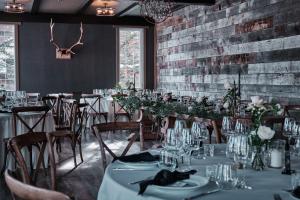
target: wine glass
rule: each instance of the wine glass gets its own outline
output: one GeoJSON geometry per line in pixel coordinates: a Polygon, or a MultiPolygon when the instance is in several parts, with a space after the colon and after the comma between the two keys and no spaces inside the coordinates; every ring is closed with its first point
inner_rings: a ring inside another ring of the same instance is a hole
{"type": "Polygon", "coordinates": [[[228,116],[224,116],[222,122],[222,133],[227,136],[232,135],[234,132],[234,120],[233,118],[228,116]]]}
{"type": "Polygon", "coordinates": [[[246,122],[239,119],[237,119],[235,126],[235,132],[239,134],[246,134],[248,132],[249,128],[249,126],[245,123],[246,122]]]}

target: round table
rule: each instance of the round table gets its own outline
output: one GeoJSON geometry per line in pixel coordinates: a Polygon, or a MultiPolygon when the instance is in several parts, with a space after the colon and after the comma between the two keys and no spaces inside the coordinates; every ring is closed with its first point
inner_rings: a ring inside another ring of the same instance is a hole
{"type": "MultiPolygon", "coordinates": [[[[282,190],[291,188],[290,182],[291,176],[281,174],[282,169],[275,169],[266,167],[264,171],[255,171],[251,169],[245,169],[245,174],[247,185],[252,187],[252,190],[246,189],[223,190],[215,193],[203,196],[195,199],[212,200],[230,200],[234,199],[253,200],[273,200],[273,193],[279,193],[283,200],[296,200],[291,195],[282,190]]],[[[129,183],[145,179],[156,174],[161,169],[145,170],[146,171],[138,170],[113,170],[123,165],[117,162],[116,162],[109,165],[106,170],[105,174],[98,193],[98,200],[110,200],[129,199],[133,200],[136,199],[141,200],[172,199],[182,199],[184,198],[168,197],[168,194],[162,195],[153,194],[149,186],[146,191],[142,196],[138,194],[139,184],[130,185],[129,183]]],[[[230,160],[225,157],[225,145],[216,145],[216,154],[214,157],[203,160],[192,159],[192,167],[197,170],[198,175],[205,176],[205,166],[220,163],[229,162],[230,160]]],[[[300,169],[300,160],[294,161],[292,159],[292,169],[300,169]]],[[[238,170],[238,174],[240,174],[241,170],[238,170]]]]}
{"type": "MultiPolygon", "coordinates": [[[[13,129],[13,117],[12,113],[0,113],[0,148],[0,168],[3,166],[4,150],[3,138],[10,138],[14,136],[13,129]]],[[[24,116],[24,120],[31,126],[35,124],[36,121],[40,118],[42,114],[40,113],[34,113],[30,112],[32,113],[23,113],[19,115],[24,116]]],[[[55,131],[55,123],[53,118],[52,113],[48,113],[45,119],[45,124],[44,131],[47,132],[55,131]]],[[[17,120],[17,134],[21,134],[26,132],[28,131],[26,127],[17,120]]],[[[11,158],[9,155],[8,160],[9,168],[11,168],[11,158]]],[[[41,130],[41,124],[39,124],[35,129],[36,131],[41,130]]],[[[35,162],[35,155],[35,151],[33,151],[33,162],[35,162]]],[[[48,159],[47,154],[45,157],[46,165],[48,159]]],[[[46,150],[45,153],[47,152],[46,150]]]]}

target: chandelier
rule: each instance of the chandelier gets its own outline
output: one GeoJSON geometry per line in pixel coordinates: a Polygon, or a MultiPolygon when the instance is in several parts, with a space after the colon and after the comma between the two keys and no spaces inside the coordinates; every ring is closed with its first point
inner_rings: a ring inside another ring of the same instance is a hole
{"type": "Polygon", "coordinates": [[[106,2],[104,5],[104,7],[100,7],[96,9],[96,15],[99,16],[113,16],[115,13],[115,9],[111,7],[108,7],[106,2]]]}
{"type": "Polygon", "coordinates": [[[141,14],[148,22],[153,23],[160,23],[166,20],[167,18],[172,16],[173,15],[172,8],[173,4],[172,6],[171,0],[140,0],[140,4],[141,10],[140,9],[141,14]]]}
{"type": "Polygon", "coordinates": [[[16,0],[11,1],[13,2],[7,2],[4,8],[5,8],[4,11],[10,13],[21,13],[25,12],[25,9],[24,4],[18,3],[17,4],[16,0]]]}

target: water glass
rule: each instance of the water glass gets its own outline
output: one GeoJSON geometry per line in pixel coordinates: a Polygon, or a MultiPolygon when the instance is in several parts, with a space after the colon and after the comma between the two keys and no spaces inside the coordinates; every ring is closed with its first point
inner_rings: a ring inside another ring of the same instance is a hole
{"type": "Polygon", "coordinates": [[[223,118],[222,125],[222,133],[225,135],[230,135],[234,133],[234,120],[233,118],[228,116],[224,116],[223,118]]]}
{"type": "Polygon", "coordinates": [[[187,126],[186,121],[185,120],[181,120],[177,119],[175,122],[174,128],[176,133],[181,133],[184,127],[185,129],[187,126]]]}
{"type": "Polygon", "coordinates": [[[297,171],[291,175],[291,185],[293,190],[299,186],[300,186],[300,171],[297,171]]]}
{"type": "Polygon", "coordinates": [[[175,151],[174,151],[163,149],[160,153],[160,166],[163,168],[167,168],[171,170],[172,171],[174,171],[177,166],[177,155],[175,151]]]}
{"type": "Polygon", "coordinates": [[[234,165],[230,164],[219,164],[217,170],[217,177],[216,179],[219,186],[221,188],[225,190],[229,190],[234,188],[237,184],[238,180],[236,167],[234,165]]]}
{"type": "Polygon", "coordinates": [[[167,128],[167,136],[165,142],[165,146],[168,147],[175,147],[177,143],[177,140],[175,130],[173,128],[169,128],[168,130],[167,128]]]}
{"type": "Polygon", "coordinates": [[[217,177],[217,173],[218,165],[210,165],[206,166],[206,170],[205,173],[206,177],[213,181],[215,181],[217,177]]]}
{"type": "Polygon", "coordinates": [[[214,156],[215,146],[211,144],[205,144],[203,147],[203,159],[205,159],[209,156],[212,157],[214,156]]]}

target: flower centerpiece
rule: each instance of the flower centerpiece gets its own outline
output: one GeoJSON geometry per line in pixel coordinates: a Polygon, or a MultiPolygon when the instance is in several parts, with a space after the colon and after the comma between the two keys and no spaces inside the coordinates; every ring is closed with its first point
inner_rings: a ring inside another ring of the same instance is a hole
{"type": "Polygon", "coordinates": [[[239,93],[239,89],[237,88],[235,82],[233,86],[228,82],[225,82],[224,84],[224,88],[228,91],[227,92],[223,98],[223,108],[228,112],[230,116],[234,116],[235,114],[238,103],[240,97],[239,93]]]}
{"type": "Polygon", "coordinates": [[[272,113],[275,115],[280,115],[283,113],[283,109],[281,108],[280,104],[271,104],[269,105],[265,103],[264,102],[259,96],[250,97],[252,102],[248,104],[247,110],[251,112],[251,117],[253,125],[253,130],[251,131],[250,138],[250,143],[254,150],[255,155],[254,156],[252,163],[252,168],[256,170],[263,170],[265,165],[264,166],[263,151],[263,147],[267,147],[271,141],[275,134],[275,131],[270,128],[266,126],[262,125],[262,118],[268,113],[272,113]]]}

